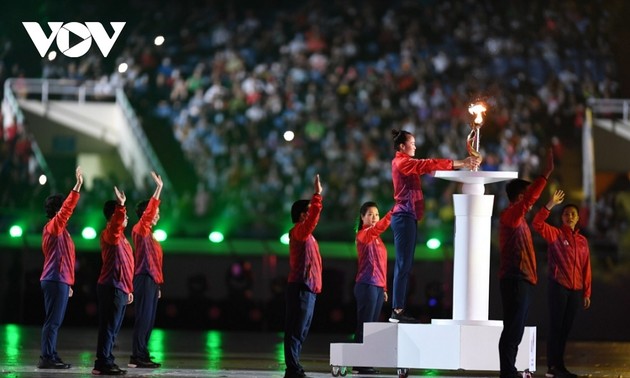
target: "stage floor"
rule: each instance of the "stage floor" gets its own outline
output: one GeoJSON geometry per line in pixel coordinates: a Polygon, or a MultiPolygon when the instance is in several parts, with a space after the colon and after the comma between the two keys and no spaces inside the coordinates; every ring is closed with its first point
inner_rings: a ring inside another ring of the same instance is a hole
{"type": "MultiPolygon", "coordinates": [[[[155,360],[164,364],[160,369],[127,369],[127,376],[140,377],[157,377],[162,376],[185,377],[283,377],[284,371],[282,333],[246,333],[215,331],[180,331],[156,329],[151,339],[150,350],[155,360]]],[[[63,375],[89,377],[93,365],[96,340],[96,329],[61,327],[58,350],[62,358],[73,365],[72,369],[62,371],[38,370],[36,366],[39,355],[40,328],[35,327],[11,325],[0,325],[0,375],[8,377],[53,377],[63,375]]],[[[630,377],[630,342],[571,342],[567,349],[566,362],[571,371],[585,377],[630,377]]],[[[338,335],[310,334],[302,351],[302,362],[309,377],[332,377],[329,362],[329,343],[334,342],[349,342],[349,335],[338,335]]],[[[410,369],[410,377],[498,377],[498,372],[453,371],[410,369]]],[[[131,329],[124,327],[119,336],[114,354],[118,365],[125,369],[130,355],[131,329]]],[[[546,370],[544,341],[540,340],[538,344],[537,372],[534,377],[543,377],[546,370]]],[[[383,368],[377,377],[397,377],[396,369],[383,368]]]]}

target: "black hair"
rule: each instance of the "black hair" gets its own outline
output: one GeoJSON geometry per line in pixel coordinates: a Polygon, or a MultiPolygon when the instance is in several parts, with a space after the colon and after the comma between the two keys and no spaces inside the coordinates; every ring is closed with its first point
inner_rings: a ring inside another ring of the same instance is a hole
{"type": "Polygon", "coordinates": [[[298,200],[293,203],[291,210],[291,215],[292,221],[294,224],[299,222],[301,214],[307,211],[310,201],[308,200],[298,200]]]}
{"type": "Polygon", "coordinates": [[[412,134],[409,132],[404,130],[392,129],[391,132],[394,144],[394,147],[397,152],[399,150],[399,146],[400,144],[404,144],[412,134]]]}
{"type": "Polygon", "coordinates": [[[577,205],[572,203],[565,204],[562,208],[561,214],[563,214],[566,209],[569,208],[574,208],[578,214],[579,216],[579,209],[577,205]]]}
{"type": "Polygon", "coordinates": [[[138,217],[139,218],[141,218],[147,207],[149,202],[149,200],[144,200],[137,203],[135,210],[138,217]]]}
{"type": "Polygon", "coordinates": [[[357,232],[362,229],[363,225],[362,215],[363,217],[367,212],[369,208],[373,207],[377,208],[377,204],[375,202],[371,201],[366,201],[368,202],[363,203],[361,207],[360,208],[360,215],[358,219],[356,231],[357,232]]]}
{"type": "Polygon", "coordinates": [[[118,202],[114,200],[110,200],[106,201],[103,208],[103,212],[106,219],[109,221],[115,210],[116,206],[118,202]]]}
{"type": "Polygon", "coordinates": [[[60,194],[54,194],[49,196],[45,199],[44,208],[48,219],[52,219],[57,213],[60,209],[65,199],[64,195],[60,194]]]}
{"type": "Polygon", "coordinates": [[[506,193],[510,202],[515,202],[520,194],[522,194],[531,183],[529,181],[517,178],[512,180],[507,183],[506,188],[506,193]]]}

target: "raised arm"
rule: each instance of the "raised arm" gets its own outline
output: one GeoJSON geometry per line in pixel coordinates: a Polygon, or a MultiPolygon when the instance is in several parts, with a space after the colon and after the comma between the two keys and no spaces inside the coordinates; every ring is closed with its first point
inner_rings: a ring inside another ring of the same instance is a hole
{"type": "Polygon", "coordinates": [[[153,195],[153,198],[158,199],[159,199],[163,185],[163,183],[160,175],[157,175],[153,170],[151,173],[153,179],[156,184],[156,188],[153,195]]]}
{"type": "Polygon", "coordinates": [[[72,190],[77,191],[75,192],[80,192],[81,187],[83,183],[83,180],[82,171],[80,167],[81,166],[78,166],[75,171],[76,182],[75,185],[72,190]]]}

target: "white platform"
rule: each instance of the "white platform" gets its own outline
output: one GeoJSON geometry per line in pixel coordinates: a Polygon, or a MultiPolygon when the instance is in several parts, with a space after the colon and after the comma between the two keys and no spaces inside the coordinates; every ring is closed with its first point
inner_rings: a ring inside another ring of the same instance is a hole
{"type": "MultiPolygon", "coordinates": [[[[340,367],[364,366],[392,368],[409,368],[455,370],[460,369],[490,371],[500,371],[498,345],[503,323],[499,321],[487,321],[480,325],[460,324],[451,320],[442,320],[432,324],[364,323],[364,343],[331,343],[330,348],[330,365],[340,367]]],[[[518,352],[516,364],[517,369],[521,371],[528,369],[532,372],[536,370],[536,327],[526,327],[518,352]]]]}

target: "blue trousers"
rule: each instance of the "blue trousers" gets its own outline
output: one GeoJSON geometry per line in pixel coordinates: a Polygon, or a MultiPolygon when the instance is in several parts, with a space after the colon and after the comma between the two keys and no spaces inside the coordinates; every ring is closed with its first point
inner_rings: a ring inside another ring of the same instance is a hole
{"type": "Polygon", "coordinates": [[[564,359],[564,353],[568,337],[578,310],[583,302],[583,294],[582,290],[570,290],[561,285],[554,280],[548,279],[548,300],[549,322],[549,334],[547,342],[547,360],[548,367],[565,368],[564,359]]]}
{"type": "Polygon", "coordinates": [[[410,273],[413,265],[417,235],[417,220],[412,215],[406,214],[393,214],[391,221],[391,228],[393,232],[396,258],[394,267],[393,288],[392,308],[397,309],[404,309],[406,304],[406,300],[408,289],[408,282],[410,273]]]}
{"type": "Polygon", "coordinates": [[[46,314],[41,336],[41,357],[52,360],[60,360],[56,348],[57,343],[58,331],[63,321],[68,303],[70,286],[62,282],[45,280],[40,282],[44,298],[44,305],[46,314]]]}
{"type": "Polygon", "coordinates": [[[158,302],[158,297],[160,289],[151,276],[146,274],[135,275],[133,280],[135,317],[132,346],[132,355],[143,360],[149,360],[150,356],[148,349],[148,344],[154,325],[158,302]]]}
{"type": "Polygon", "coordinates": [[[286,312],[284,342],[284,353],[286,368],[286,372],[290,374],[296,374],[303,373],[304,370],[300,363],[300,356],[303,343],[307,336],[312,320],[316,298],[316,294],[310,291],[305,284],[298,283],[288,283],[286,291],[286,312]]]}
{"type": "Polygon", "coordinates": [[[534,285],[523,279],[511,278],[505,278],[500,280],[500,289],[502,301],[503,313],[503,328],[499,342],[500,372],[500,377],[505,378],[510,378],[518,376],[518,374],[515,364],[519,345],[522,339],[526,320],[533,293],[534,285]]]}
{"type": "Polygon", "coordinates": [[[354,293],[357,305],[357,326],[355,336],[355,342],[359,343],[363,343],[363,326],[365,322],[377,322],[384,302],[384,288],[373,285],[362,283],[356,283],[354,287],[354,293]]]}
{"type": "Polygon", "coordinates": [[[94,367],[96,368],[111,367],[114,363],[115,358],[112,353],[116,337],[121,327],[128,298],[127,294],[121,290],[109,285],[103,285],[97,284],[98,311],[99,315],[99,325],[96,354],[97,358],[94,367]]]}

